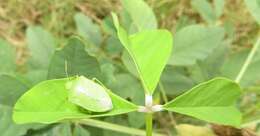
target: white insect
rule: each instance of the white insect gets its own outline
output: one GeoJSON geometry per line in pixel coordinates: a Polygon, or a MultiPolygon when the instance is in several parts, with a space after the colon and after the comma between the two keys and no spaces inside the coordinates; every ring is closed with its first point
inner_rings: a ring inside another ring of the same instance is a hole
{"type": "Polygon", "coordinates": [[[81,77],[77,77],[71,81],[69,81],[66,85],[66,87],[69,91],[68,95],[69,101],[87,110],[95,112],[105,112],[111,110],[113,107],[112,101],[108,93],[109,93],[107,89],[106,88],[91,80],[90,80],[83,76],[79,76],[81,77]]]}

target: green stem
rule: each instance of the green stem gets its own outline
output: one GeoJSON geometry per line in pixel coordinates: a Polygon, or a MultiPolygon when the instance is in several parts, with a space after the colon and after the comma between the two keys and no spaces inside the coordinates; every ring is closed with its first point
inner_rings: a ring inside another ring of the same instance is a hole
{"type": "Polygon", "coordinates": [[[153,119],[152,118],[153,114],[151,113],[146,113],[146,136],[152,136],[152,132],[153,122],[152,123],[153,119]]]}
{"type": "Polygon", "coordinates": [[[256,43],[255,43],[247,58],[246,59],[246,60],[243,65],[238,75],[235,80],[238,84],[241,80],[249,65],[253,59],[254,56],[257,50],[260,45],[260,39],[259,37],[256,43]]]}
{"type": "MultiPolygon", "coordinates": [[[[127,134],[141,136],[145,136],[146,134],[146,132],[142,130],[134,128],[130,128],[125,126],[118,125],[106,122],[92,119],[84,119],[77,122],[80,124],[86,125],[94,127],[96,127],[109,130],[115,131],[127,134]]],[[[153,132],[154,136],[166,136],[163,134],[154,133],[153,132]]]]}

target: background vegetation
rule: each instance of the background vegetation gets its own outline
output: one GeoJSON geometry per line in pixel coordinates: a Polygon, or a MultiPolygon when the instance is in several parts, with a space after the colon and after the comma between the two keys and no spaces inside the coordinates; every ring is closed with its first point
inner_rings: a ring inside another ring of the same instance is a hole
{"type": "MultiPolygon", "coordinates": [[[[53,47],[61,48],[67,44],[69,38],[73,35],[81,37],[87,44],[86,51],[99,61],[95,71],[83,71],[92,75],[100,73],[100,79],[117,94],[135,103],[142,104],[144,95],[139,80],[129,66],[128,56],[123,50],[122,46],[115,36],[109,12],[114,11],[121,15],[121,20],[125,26],[129,26],[130,21],[125,14],[125,10],[119,0],[28,0],[0,0],[0,99],[0,132],[5,136],[36,136],[41,135],[46,136],[85,135],[108,136],[125,135],[120,133],[82,125],[65,123],[49,125],[17,125],[12,123],[11,116],[11,108],[17,97],[12,96],[19,96],[30,87],[41,81],[52,78],[63,77],[58,74],[49,74],[49,64],[54,51],[53,47]]],[[[199,50],[192,49],[184,54],[188,56],[194,54],[199,58],[194,61],[174,61],[170,60],[163,74],[155,95],[156,103],[162,103],[179,95],[197,84],[217,76],[224,76],[235,80],[249,52],[259,36],[259,24],[252,16],[244,0],[228,0],[224,1],[218,0],[175,0],[146,0],[147,4],[152,8],[156,16],[159,28],[165,28],[172,31],[174,38],[176,33],[180,32],[178,36],[174,39],[176,44],[181,44],[185,41],[189,41],[204,48],[199,50]],[[198,24],[204,28],[197,30],[205,39],[199,39],[188,33],[196,30],[186,30],[186,33],[182,33],[183,29],[198,24]]],[[[244,129],[240,130],[234,128],[206,123],[183,115],[163,113],[155,114],[155,131],[171,135],[175,135],[177,130],[181,136],[232,135],[236,136],[243,135],[259,135],[260,107],[260,58],[259,51],[239,83],[244,91],[238,105],[243,114],[243,123],[244,129]]],[[[131,113],[123,116],[102,118],[105,121],[135,128],[144,128],[144,117],[136,113],[131,113]]]]}

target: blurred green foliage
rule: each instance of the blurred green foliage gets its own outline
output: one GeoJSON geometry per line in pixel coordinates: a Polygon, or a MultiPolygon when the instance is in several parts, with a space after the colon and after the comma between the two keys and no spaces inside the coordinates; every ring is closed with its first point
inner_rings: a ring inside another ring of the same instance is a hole
{"type": "MultiPolygon", "coordinates": [[[[144,96],[141,83],[133,68],[128,68],[131,64],[129,56],[123,49],[121,44],[117,38],[110,14],[111,10],[119,13],[123,25],[129,33],[136,33],[139,29],[154,28],[166,28],[172,32],[174,41],[173,54],[162,74],[160,81],[168,98],[174,98],[187,90],[200,83],[218,76],[222,76],[235,79],[243,64],[249,51],[259,35],[259,26],[260,4],[259,0],[240,0],[236,1],[230,0],[191,0],[145,0],[154,12],[153,14],[149,7],[143,12],[129,1],[103,0],[94,1],[90,0],[83,1],[63,0],[49,0],[45,1],[35,0],[24,1],[10,0],[0,0],[0,95],[0,132],[5,136],[67,136],[94,135],[100,136],[123,135],[119,133],[70,123],[62,123],[50,125],[17,125],[12,122],[11,115],[12,106],[20,95],[39,82],[49,79],[66,77],[65,68],[63,59],[66,58],[68,62],[68,75],[83,75],[91,77],[97,77],[116,94],[131,101],[136,104],[143,104],[144,96]],[[66,51],[70,43],[69,38],[73,35],[79,36],[86,46],[66,51]],[[70,66],[75,65],[87,67],[83,69],[70,66]],[[142,25],[136,27],[136,23],[142,25]]],[[[260,102],[259,49],[257,53],[242,79],[240,84],[244,91],[237,105],[243,113],[243,126],[252,128],[258,134],[260,130],[258,126],[260,119],[260,102]]],[[[102,120],[136,128],[144,128],[143,115],[135,113],[113,117],[102,118],[102,120]]],[[[171,122],[163,120],[170,116],[166,113],[159,113],[154,119],[156,130],[167,133],[172,133],[171,122]]],[[[174,114],[177,123],[187,123],[198,126],[205,125],[205,122],[195,120],[178,114],[174,114]]],[[[157,87],[155,92],[159,103],[165,103],[160,95],[161,88],[157,87]]]]}

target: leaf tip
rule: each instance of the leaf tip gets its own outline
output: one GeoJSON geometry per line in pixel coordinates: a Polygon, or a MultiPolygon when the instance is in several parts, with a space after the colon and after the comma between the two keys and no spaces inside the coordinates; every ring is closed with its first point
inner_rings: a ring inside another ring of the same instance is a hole
{"type": "Polygon", "coordinates": [[[118,17],[115,12],[111,12],[111,14],[113,21],[114,25],[116,28],[117,30],[119,27],[119,21],[118,17]]]}

